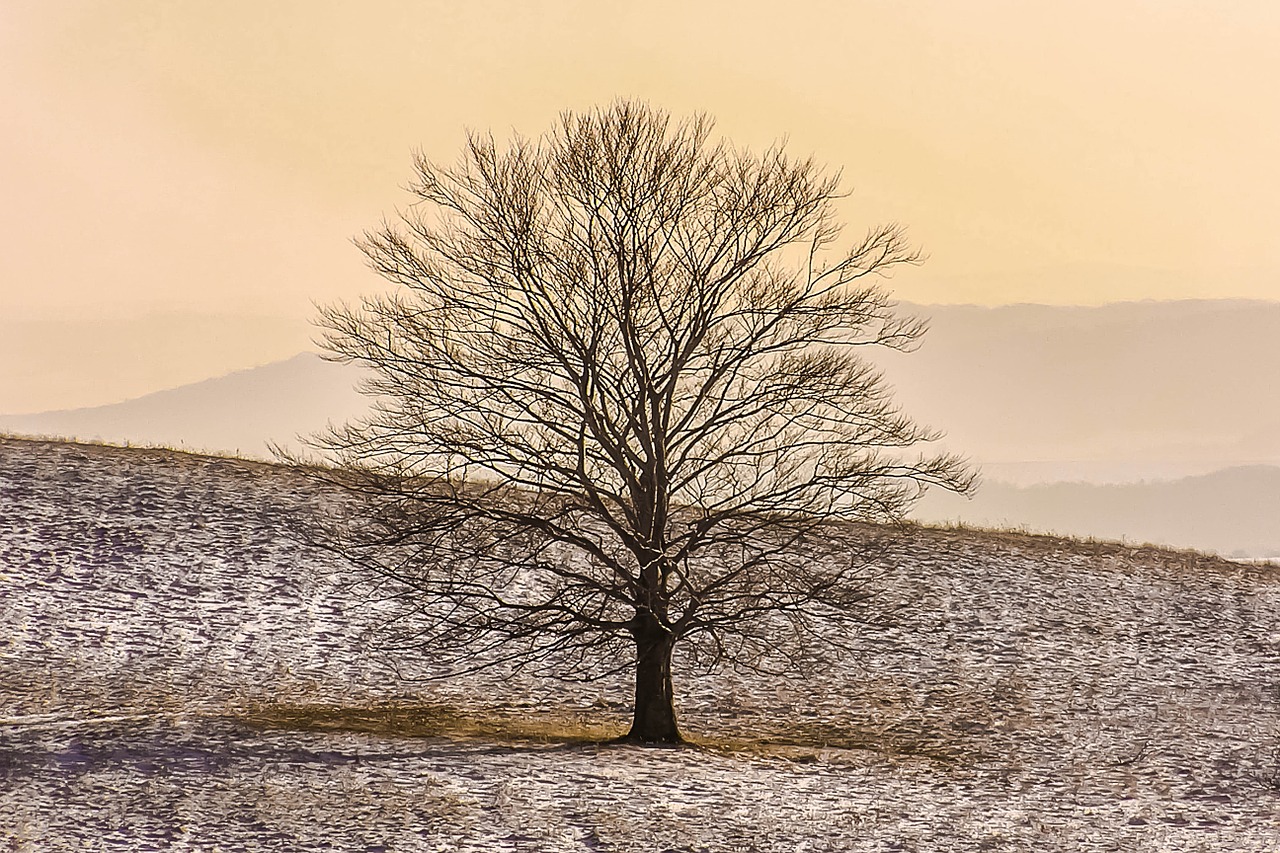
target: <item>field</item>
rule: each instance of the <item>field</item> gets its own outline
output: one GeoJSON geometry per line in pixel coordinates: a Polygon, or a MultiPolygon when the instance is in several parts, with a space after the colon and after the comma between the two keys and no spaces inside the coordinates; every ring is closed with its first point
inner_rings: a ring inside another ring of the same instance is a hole
{"type": "Polygon", "coordinates": [[[1275,850],[1280,836],[1280,570],[1186,552],[969,530],[859,528],[849,533],[882,543],[880,601],[905,608],[895,628],[866,629],[857,654],[804,679],[772,680],[730,672],[679,673],[677,698],[690,749],[646,749],[601,743],[626,728],[628,692],[625,682],[568,684],[498,671],[447,681],[426,680],[432,661],[387,657],[375,648],[381,605],[357,605],[340,564],[284,535],[290,512],[324,512],[329,500],[285,469],[260,463],[166,452],[0,438],[0,838],[13,850],[778,850],[1275,850]]]}

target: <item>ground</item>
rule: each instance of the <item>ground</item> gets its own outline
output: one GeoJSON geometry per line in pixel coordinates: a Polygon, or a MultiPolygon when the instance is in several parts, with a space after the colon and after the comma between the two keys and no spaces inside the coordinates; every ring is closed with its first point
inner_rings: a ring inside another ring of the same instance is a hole
{"type": "Polygon", "coordinates": [[[420,680],[432,663],[377,654],[379,605],[355,606],[340,565],[284,535],[290,512],[324,510],[327,500],[283,469],[258,463],[147,450],[0,439],[0,836],[14,850],[196,849],[487,850],[1274,850],[1280,833],[1280,570],[1149,548],[962,530],[858,528],[850,534],[880,543],[880,602],[904,606],[897,626],[857,636],[859,652],[802,679],[771,679],[730,672],[678,673],[678,710],[694,748],[650,749],[599,744],[627,727],[626,683],[568,684],[495,672],[442,682],[420,680]]]}

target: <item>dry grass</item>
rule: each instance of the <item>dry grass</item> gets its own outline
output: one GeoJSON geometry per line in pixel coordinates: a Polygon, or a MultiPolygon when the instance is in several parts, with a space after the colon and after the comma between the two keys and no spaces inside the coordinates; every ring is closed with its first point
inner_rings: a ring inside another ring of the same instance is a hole
{"type": "Polygon", "coordinates": [[[84,454],[99,457],[107,457],[125,452],[133,459],[141,458],[149,461],[180,465],[187,464],[234,463],[256,471],[286,467],[270,461],[234,454],[208,452],[198,449],[156,444],[113,443],[109,442],[77,440],[54,435],[18,435],[0,431],[0,443],[9,442],[38,446],[58,446],[71,447],[84,454]]]}
{"type": "Polygon", "coordinates": [[[270,704],[247,708],[231,718],[256,728],[316,732],[350,732],[409,738],[428,738],[441,737],[515,743],[553,743],[566,744],[605,743],[623,734],[616,724],[590,720],[583,714],[572,716],[509,710],[464,710],[448,704],[408,702],[383,702],[374,704],[350,706],[331,704],[270,704]]]}
{"type": "MultiPolygon", "coordinates": [[[[366,705],[308,704],[269,704],[247,708],[227,718],[257,729],[324,733],[347,732],[398,738],[443,738],[492,742],[500,744],[607,745],[617,742],[625,731],[625,721],[600,719],[600,712],[558,713],[508,709],[465,710],[445,703],[386,702],[366,705]]],[[[858,752],[884,761],[925,760],[942,768],[957,768],[972,760],[973,752],[952,733],[933,731],[903,723],[890,728],[796,722],[758,735],[731,735],[715,732],[686,732],[686,747],[734,758],[780,758],[800,763],[828,759],[832,753],[858,752]]]]}
{"type": "Polygon", "coordinates": [[[958,523],[934,524],[906,521],[900,525],[903,530],[944,540],[975,542],[984,542],[1004,550],[1052,555],[1062,552],[1118,560],[1126,567],[1149,565],[1171,574],[1186,572],[1199,573],[1207,572],[1242,573],[1254,578],[1280,580],[1274,571],[1280,565],[1270,560],[1234,560],[1212,553],[1145,542],[1099,539],[1038,531],[1027,528],[987,528],[958,523]]]}

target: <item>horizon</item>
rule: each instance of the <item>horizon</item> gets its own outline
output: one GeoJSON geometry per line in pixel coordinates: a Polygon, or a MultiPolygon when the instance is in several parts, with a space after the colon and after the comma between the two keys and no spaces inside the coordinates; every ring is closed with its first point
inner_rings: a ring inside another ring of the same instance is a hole
{"type": "MultiPolygon", "coordinates": [[[[1178,479],[1239,465],[1280,464],[1280,411],[1267,378],[1280,372],[1280,362],[1268,343],[1280,335],[1280,302],[1227,298],[1223,300],[1142,300],[1094,306],[1057,306],[1029,303],[998,306],[901,304],[901,314],[920,316],[931,326],[917,353],[881,353],[874,363],[885,372],[897,403],[913,418],[944,429],[942,447],[977,460],[993,480],[1019,485],[1068,481],[1112,483],[1178,479]],[[1246,417],[1221,418],[1220,412],[1249,413],[1246,417]]],[[[324,352],[313,341],[246,364],[223,359],[187,381],[151,384],[135,393],[106,396],[104,382],[91,382],[96,399],[65,407],[0,412],[0,426],[17,433],[106,438],[112,441],[178,443],[209,450],[261,447],[263,440],[286,441],[325,424],[361,416],[369,401],[355,392],[359,366],[321,364],[324,352]]],[[[172,332],[172,316],[157,315],[162,328],[172,332]]],[[[188,338],[171,334],[169,344],[186,347],[188,338]]]]}
{"type": "MultiPolygon", "coordinates": [[[[15,334],[0,336],[0,417],[48,414],[110,406],[279,363],[307,353],[325,354],[311,336],[319,329],[314,319],[266,313],[238,313],[158,308],[144,313],[122,313],[115,317],[89,313],[67,316],[64,312],[18,315],[0,319],[0,333],[25,324],[62,326],[66,334],[88,327],[107,332],[113,325],[148,324],[150,333],[161,338],[173,320],[218,321],[212,331],[234,333],[246,324],[269,324],[277,331],[293,331],[271,339],[253,338],[237,341],[237,335],[214,335],[221,352],[211,352],[190,364],[156,363],[138,345],[137,328],[129,335],[107,336],[110,341],[133,352],[134,357],[104,364],[87,361],[81,365],[89,376],[76,376],[65,369],[43,376],[30,374],[29,367],[22,362],[23,347],[30,342],[15,334]],[[119,377],[133,367],[137,376],[119,377]]],[[[1167,298],[1149,297],[1092,304],[1033,302],[986,304],[959,302],[924,303],[894,298],[905,312],[933,309],[974,309],[993,312],[1004,309],[1099,310],[1132,306],[1179,305],[1253,305],[1280,306],[1280,300],[1245,297],[1203,298],[1167,298]]],[[[50,351],[29,357],[31,361],[48,362],[50,351]]],[[[36,334],[46,342],[51,330],[45,327],[36,334]]]]}

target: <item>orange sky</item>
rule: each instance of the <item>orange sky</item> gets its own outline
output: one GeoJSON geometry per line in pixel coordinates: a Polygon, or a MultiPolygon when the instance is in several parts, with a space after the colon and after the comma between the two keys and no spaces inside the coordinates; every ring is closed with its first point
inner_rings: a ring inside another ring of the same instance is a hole
{"type": "Polygon", "coordinates": [[[1104,0],[1056,4],[984,1],[788,3],[602,2],[203,2],[7,0],[0,8],[0,187],[0,320],[65,318],[85,322],[187,312],[281,317],[279,337],[237,350],[227,371],[305,347],[311,301],[357,296],[378,286],[349,240],[403,201],[412,147],[444,161],[455,158],[466,126],[537,134],[563,109],[637,96],[679,113],[706,109],[730,139],[759,147],[785,134],[793,148],[842,169],[853,192],[844,209],[852,228],[891,218],[906,223],[931,260],[893,281],[898,296],[915,302],[1086,303],[1148,298],[1237,297],[1280,299],[1280,97],[1280,5],[1270,0],[1104,0]]]}

